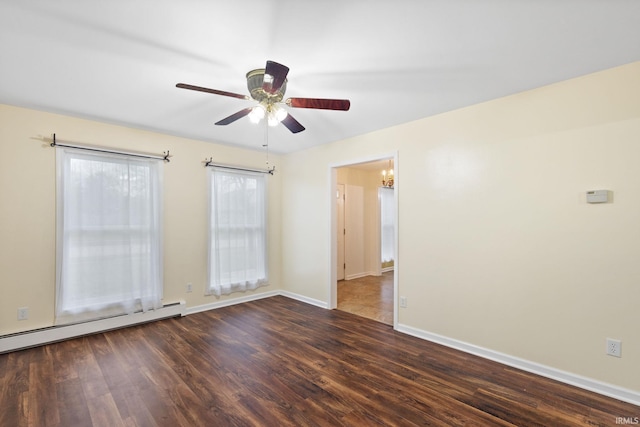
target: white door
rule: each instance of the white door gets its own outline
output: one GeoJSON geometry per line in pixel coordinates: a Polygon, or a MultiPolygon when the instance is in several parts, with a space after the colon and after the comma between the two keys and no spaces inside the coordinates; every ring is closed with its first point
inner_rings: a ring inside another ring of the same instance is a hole
{"type": "Polygon", "coordinates": [[[345,223],[344,214],[345,210],[344,205],[345,201],[344,184],[337,184],[336,193],[337,219],[337,280],[344,280],[345,276],[345,223]]]}
{"type": "Polygon", "coordinates": [[[350,280],[359,277],[365,276],[364,215],[364,187],[347,184],[345,188],[345,228],[346,232],[345,239],[345,279],[350,280]]]}

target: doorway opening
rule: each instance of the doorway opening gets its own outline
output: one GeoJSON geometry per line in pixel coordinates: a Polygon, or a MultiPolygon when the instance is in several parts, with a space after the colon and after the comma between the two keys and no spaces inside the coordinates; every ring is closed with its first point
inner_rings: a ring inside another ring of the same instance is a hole
{"type": "Polygon", "coordinates": [[[332,220],[331,257],[330,308],[335,308],[385,323],[397,327],[397,299],[398,267],[397,246],[397,152],[386,156],[361,160],[331,166],[331,185],[332,191],[331,216],[332,220]],[[395,182],[389,183],[388,176],[390,168],[394,168],[395,182]],[[387,174],[386,181],[383,186],[383,171],[387,174]]]}

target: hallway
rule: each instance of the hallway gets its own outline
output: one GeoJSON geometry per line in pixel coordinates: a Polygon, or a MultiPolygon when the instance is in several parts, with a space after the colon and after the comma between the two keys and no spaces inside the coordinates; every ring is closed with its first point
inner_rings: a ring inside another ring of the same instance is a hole
{"type": "Polygon", "coordinates": [[[394,271],[384,272],[381,276],[367,276],[356,279],[338,281],[338,309],[390,325],[393,325],[393,289],[394,271]]]}

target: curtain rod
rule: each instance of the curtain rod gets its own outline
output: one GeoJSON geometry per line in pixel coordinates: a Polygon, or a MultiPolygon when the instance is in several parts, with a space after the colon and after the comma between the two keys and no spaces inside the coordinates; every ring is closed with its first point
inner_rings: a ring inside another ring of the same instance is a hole
{"type": "Polygon", "coordinates": [[[59,146],[60,147],[64,147],[99,152],[125,155],[133,157],[156,159],[165,161],[170,163],[170,155],[169,151],[163,152],[163,155],[146,154],[120,150],[114,150],[106,148],[100,147],[95,147],[72,144],[64,143],[58,143],[56,139],[56,135],[54,132],[53,136],[53,140],[50,146],[53,147],[59,146]]]}
{"type": "Polygon", "coordinates": [[[221,164],[213,163],[212,158],[208,159],[205,159],[205,167],[215,167],[234,170],[262,173],[273,175],[275,171],[275,165],[270,169],[255,169],[242,167],[238,166],[221,164]]]}

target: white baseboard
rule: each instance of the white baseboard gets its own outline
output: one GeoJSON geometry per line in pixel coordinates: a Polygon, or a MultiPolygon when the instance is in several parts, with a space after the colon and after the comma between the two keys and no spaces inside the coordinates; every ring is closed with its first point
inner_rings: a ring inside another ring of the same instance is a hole
{"type": "Polygon", "coordinates": [[[275,290],[277,291],[271,291],[254,294],[250,294],[245,296],[235,298],[227,299],[193,307],[186,309],[184,315],[188,315],[206,311],[220,308],[238,304],[246,302],[253,301],[274,296],[280,295],[282,292],[275,290]]]}
{"type": "Polygon", "coordinates": [[[8,335],[0,338],[0,354],[7,352],[41,345],[77,337],[106,331],[176,316],[182,316],[184,312],[185,304],[184,302],[168,305],[159,309],[144,312],[112,317],[93,321],[74,324],[49,327],[26,332],[8,335]]]}
{"type": "Polygon", "coordinates": [[[374,276],[377,274],[374,272],[360,272],[362,273],[358,273],[349,275],[345,275],[345,280],[351,280],[369,276],[374,276]]]}
{"type": "Polygon", "coordinates": [[[283,296],[325,309],[329,308],[326,302],[307,297],[291,292],[280,290],[270,291],[256,294],[252,294],[236,298],[228,299],[198,306],[193,307],[186,309],[184,315],[188,315],[224,307],[271,297],[276,296],[283,296]]]}
{"type": "Polygon", "coordinates": [[[640,392],[634,391],[557,369],[509,355],[425,331],[405,325],[399,324],[396,329],[400,332],[471,354],[551,379],[623,401],[640,406],[640,392]]]}
{"type": "Polygon", "coordinates": [[[286,291],[280,291],[279,294],[283,296],[303,302],[312,305],[322,308],[327,309],[329,307],[327,302],[307,297],[294,293],[286,291]]]}

